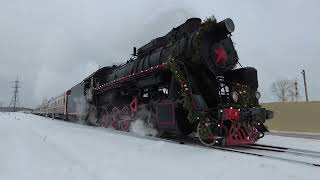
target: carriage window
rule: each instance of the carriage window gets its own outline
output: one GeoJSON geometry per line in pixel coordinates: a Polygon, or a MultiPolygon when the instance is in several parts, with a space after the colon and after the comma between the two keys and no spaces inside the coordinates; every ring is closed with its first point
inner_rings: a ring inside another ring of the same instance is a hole
{"type": "Polygon", "coordinates": [[[149,90],[148,89],[144,89],[143,94],[142,98],[143,97],[144,98],[148,98],[149,94],[149,90]]]}
{"type": "Polygon", "coordinates": [[[168,88],[159,88],[159,90],[158,91],[163,93],[164,94],[168,95],[169,93],[169,92],[168,88]]]}
{"type": "Polygon", "coordinates": [[[145,92],[143,95],[144,98],[147,98],[148,96],[148,92],[145,92]]]}

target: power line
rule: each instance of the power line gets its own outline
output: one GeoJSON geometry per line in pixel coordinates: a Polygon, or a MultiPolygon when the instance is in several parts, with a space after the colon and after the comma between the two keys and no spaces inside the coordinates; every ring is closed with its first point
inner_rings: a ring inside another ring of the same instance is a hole
{"type": "Polygon", "coordinates": [[[13,111],[15,112],[17,107],[20,105],[19,98],[19,88],[22,88],[19,85],[20,82],[18,78],[16,79],[18,80],[13,81],[14,85],[12,88],[13,88],[13,96],[10,103],[9,107],[13,107],[13,111]]]}

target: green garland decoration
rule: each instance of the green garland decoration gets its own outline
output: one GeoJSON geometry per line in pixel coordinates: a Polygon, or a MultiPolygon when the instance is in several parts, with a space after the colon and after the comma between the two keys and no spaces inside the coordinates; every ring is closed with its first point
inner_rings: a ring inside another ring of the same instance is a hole
{"type": "Polygon", "coordinates": [[[246,107],[244,108],[260,107],[258,101],[255,96],[256,91],[245,84],[235,83],[233,86],[234,91],[238,93],[238,101],[234,103],[232,99],[230,104],[227,104],[227,106],[229,106],[237,108],[241,108],[246,107]]]}
{"type": "Polygon", "coordinates": [[[175,59],[171,57],[170,57],[167,64],[171,71],[174,78],[178,81],[183,98],[183,108],[185,108],[188,112],[188,117],[189,122],[193,124],[199,121],[203,121],[205,118],[205,114],[201,113],[198,112],[193,110],[191,94],[190,88],[188,84],[188,82],[184,74],[179,67],[175,59]]]}
{"type": "Polygon", "coordinates": [[[206,124],[210,123],[208,121],[207,114],[198,112],[193,109],[192,102],[190,87],[189,88],[188,82],[184,74],[181,70],[176,61],[174,58],[170,57],[167,62],[167,64],[172,73],[173,77],[178,81],[180,85],[180,89],[183,97],[183,108],[184,108],[188,111],[188,115],[187,117],[188,121],[192,124],[199,122],[201,126],[200,130],[198,132],[202,139],[207,139],[211,136],[213,135],[211,128],[206,124]]]}
{"type": "Polygon", "coordinates": [[[212,18],[207,18],[201,25],[201,26],[195,36],[194,45],[195,50],[193,55],[192,57],[192,61],[196,63],[199,63],[200,61],[200,47],[202,39],[203,38],[205,33],[209,32],[212,27],[217,23],[216,19],[212,18]]]}

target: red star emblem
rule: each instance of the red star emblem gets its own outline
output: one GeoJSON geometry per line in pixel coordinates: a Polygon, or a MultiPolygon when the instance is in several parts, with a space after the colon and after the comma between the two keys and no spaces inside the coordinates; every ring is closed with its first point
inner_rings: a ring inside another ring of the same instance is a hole
{"type": "Polygon", "coordinates": [[[227,60],[227,56],[225,50],[222,48],[216,48],[214,51],[216,54],[217,55],[216,64],[220,64],[225,62],[227,60]]]}

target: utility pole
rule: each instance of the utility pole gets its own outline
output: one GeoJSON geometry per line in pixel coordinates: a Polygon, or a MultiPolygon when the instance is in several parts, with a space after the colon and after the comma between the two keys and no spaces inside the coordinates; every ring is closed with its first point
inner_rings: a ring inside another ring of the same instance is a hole
{"type": "Polygon", "coordinates": [[[19,107],[19,91],[20,85],[19,87],[20,80],[19,82],[18,77],[16,81],[13,81],[14,85],[13,87],[12,87],[14,91],[13,92],[13,96],[10,103],[9,107],[13,107],[13,111],[15,112],[18,105],[19,107]]]}
{"type": "Polygon", "coordinates": [[[294,82],[295,93],[294,91],[295,95],[295,100],[297,103],[299,95],[298,90],[298,84],[296,80],[294,82]]]}
{"type": "Polygon", "coordinates": [[[306,98],[306,102],[308,102],[308,98],[307,87],[306,79],[305,70],[301,70],[303,71],[301,72],[303,76],[304,81],[305,93],[306,98]]]}

